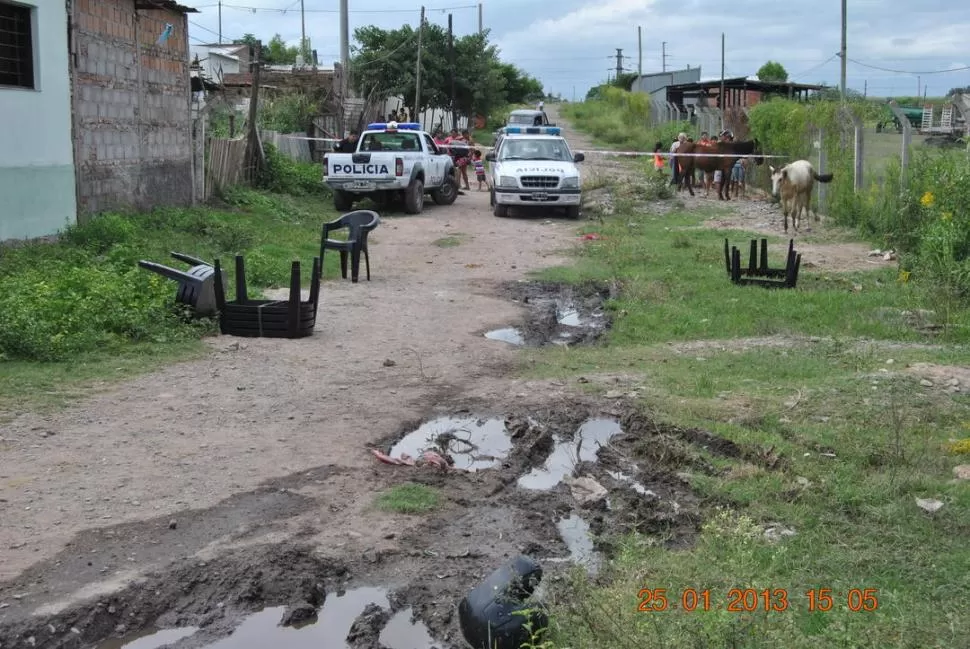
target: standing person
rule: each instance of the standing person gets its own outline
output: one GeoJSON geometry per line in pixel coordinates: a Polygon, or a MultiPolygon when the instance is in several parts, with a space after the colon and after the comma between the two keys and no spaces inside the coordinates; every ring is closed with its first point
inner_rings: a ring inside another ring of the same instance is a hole
{"type": "Polygon", "coordinates": [[[476,148],[473,153],[473,163],[476,176],[478,183],[478,191],[483,191],[486,189],[490,188],[481,151],[476,148]]]}
{"type": "Polygon", "coordinates": [[[663,146],[662,142],[658,141],[655,145],[654,152],[654,169],[658,172],[663,173],[664,168],[665,164],[664,159],[662,154],[663,150],[663,146]]]}
{"type": "Polygon", "coordinates": [[[537,110],[540,111],[544,111],[544,101],[540,100],[537,105],[537,110]]]}
{"type": "Polygon", "coordinates": [[[681,179],[680,177],[679,166],[676,158],[676,154],[682,143],[686,141],[687,137],[686,133],[681,132],[673,143],[670,148],[670,163],[672,170],[672,176],[671,185],[678,185],[681,179]]]}
{"type": "Polygon", "coordinates": [[[457,133],[457,129],[453,129],[454,136],[450,137],[448,143],[451,148],[452,155],[459,170],[459,180],[464,183],[464,189],[470,190],[470,186],[468,176],[468,166],[470,162],[470,153],[468,143],[464,136],[457,133]]]}
{"type": "Polygon", "coordinates": [[[355,130],[351,130],[348,136],[344,138],[334,145],[334,151],[338,153],[354,153],[356,150],[357,142],[360,134],[355,130]]]}

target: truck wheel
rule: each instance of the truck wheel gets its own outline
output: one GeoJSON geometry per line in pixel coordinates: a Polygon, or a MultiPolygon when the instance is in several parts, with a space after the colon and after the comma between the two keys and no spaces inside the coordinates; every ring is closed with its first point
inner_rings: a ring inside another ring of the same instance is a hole
{"type": "Polygon", "coordinates": [[[454,203],[458,195],[459,188],[457,179],[450,173],[444,180],[442,186],[432,191],[431,196],[435,203],[438,205],[446,206],[454,203]]]}
{"type": "Polygon", "coordinates": [[[337,211],[342,212],[349,211],[352,209],[354,200],[352,194],[349,193],[342,190],[333,190],[334,207],[337,211]]]}
{"type": "Polygon", "coordinates": [[[580,206],[566,206],[566,214],[567,218],[574,219],[580,219],[580,206]]]}
{"type": "Polygon", "coordinates": [[[493,207],[493,212],[494,216],[503,218],[508,217],[509,213],[509,206],[495,203],[493,207]]]}
{"type": "Polygon", "coordinates": [[[405,212],[409,214],[419,214],[423,211],[424,199],[424,185],[422,180],[418,179],[414,179],[405,191],[405,212]]]}

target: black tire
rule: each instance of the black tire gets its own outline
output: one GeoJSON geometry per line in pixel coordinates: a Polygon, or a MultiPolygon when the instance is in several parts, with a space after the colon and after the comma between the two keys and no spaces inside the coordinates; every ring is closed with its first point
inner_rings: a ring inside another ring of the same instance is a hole
{"type": "Polygon", "coordinates": [[[567,218],[576,220],[580,218],[580,206],[568,206],[564,209],[566,209],[566,214],[567,218]]]}
{"type": "Polygon", "coordinates": [[[333,190],[334,207],[339,212],[346,212],[352,210],[354,201],[353,196],[351,193],[341,190],[337,190],[333,190]]]}
{"type": "Polygon", "coordinates": [[[509,216],[509,206],[496,203],[493,207],[493,214],[497,217],[504,218],[509,216]]]}
{"type": "Polygon", "coordinates": [[[437,205],[445,206],[453,204],[457,199],[459,188],[458,182],[453,174],[448,174],[444,180],[442,186],[432,191],[431,196],[434,201],[437,205]]]}
{"type": "Polygon", "coordinates": [[[409,185],[405,192],[405,212],[408,214],[419,214],[423,211],[424,201],[424,182],[420,179],[416,177],[409,185]]]}

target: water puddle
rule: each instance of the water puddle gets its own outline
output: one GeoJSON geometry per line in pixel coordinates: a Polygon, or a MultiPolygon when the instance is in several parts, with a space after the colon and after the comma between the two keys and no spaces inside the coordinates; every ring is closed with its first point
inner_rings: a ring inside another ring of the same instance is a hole
{"type": "MultiPolygon", "coordinates": [[[[379,588],[360,588],[347,591],[342,595],[328,595],[315,620],[298,628],[280,626],[286,607],[274,607],[265,609],[246,618],[228,637],[206,646],[205,649],[264,649],[275,646],[287,649],[351,649],[346,639],[355,621],[371,603],[386,609],[390,606],[386,590],[379,588]]],[[[381,633],[380,642],[389,649],[432,649],[434,642],[425,626],[421,622],[411,623],[411,608],[392,617],[381,633]]]]}
{"type": "Polygon", "coordinates": [[[579,310],[571,306],[569,307],[557,309],[557,319],[558,323],[565,326],[576,327],[582,326],[579,310]]]}
{"type": "Polygon", "coordinates": [[[512,327],[505,328],[494,330],[485,333],[485,337],[492,340],[496,340],[519,346],[525,345],[525,339],[520,330],[512,327]]]}
{"type": "Polygon", "coordinates": [[[159,630],[148,629],[119,638],[113,638],[105,640],[98,645],[98,649],[157,649],[191,636],[197,631],[198,627],[185,627],[159,630]]]}
{"type": "Polygon", "coordinates": [[[656,493],[646,488],[639,482],[628,475],[618,471],[606,471],[610,476],[619,481],[627,483],[634,491],[642,495],[656,498],[660,497],[656,493]]]}
{"type": "Polygon", "coordinates": [[[580,427],[573,439],[565,440],[556,437],[554,449],[542,467],[538,467],[518,479],[518,486],[533,490],[548,490],[559,484],[567,475],[571,475],[577,464],[584,462],[593,462],[600,447],[622,432],[618,422],[610,419],[590,419],[580,427]]]}
{"type": "Polygon", "coordinates": [[[429,633],[426,627],[421,622],[412,622],[413,610],[409,608],[396,613],[386,624],[379,637],[379,643],[391,649],[428,649],[434,646],[434,640],[429,633]]]}
{"type": "Polygon", "coordinates": [[[403,453],[415,458],[419,457],[424,451],[433,450],[443,455],[450,455],[456,468],[472,471],[496,467],[508,455],[512,448],[512,442],[503,420],[498,418],[482,419],[471,417],[442,417],[427,422],[395,444],[390,451],[391,457],[400,457],[403,453]]]}

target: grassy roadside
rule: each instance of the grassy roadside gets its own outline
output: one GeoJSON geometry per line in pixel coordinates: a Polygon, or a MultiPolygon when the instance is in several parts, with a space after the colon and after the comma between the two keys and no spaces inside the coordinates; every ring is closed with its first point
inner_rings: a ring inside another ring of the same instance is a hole
{"type": "MultiPolygon", "coordinates": [[[[699,426],[738,443],[773,448],[789,462],[777,471],[713,456],[708,459],[723,471],[714,475],[693,474],[690,482],[705,501],[708,519],[695,547],[669,551],[655,537],[625,537],[603,584],[579,576],[555,601],[554,646],[610,649],[726,647],[970,647],[970,625],[965,604],[970,594],[970,482],[954,480],[953,467],[970,462],[951,442],[970,437],[970,400],[965,391],[949,393],[946,378],[934,378],[931,385],[908,365],[918,362],[960,367],[970,362],[967,308],[950,315],[951,328],[945,336],[930,336],[912,327],[902,313],[925,306],[924,288],[897,281],[897,272],[819,273],[804,270],[797,291],[731,286],[724,271],[723,240],[744,241],[750,234],[696,228],[708,215],[678,212],[656,217],[618,199],[616,214],[586,228],[603,238],[584,243],[573,266],[546,271],[543,278],[564,281],[619,281],[623,294],[611,307],[616,322],[605,343],[594,347],[535,351],[527,360],[528,374],[571,381],[584,375],[589,390],[606,391],[596,375],[621,375],[640,388],[640,404],[655,418],[682,426],[699,426]],[[762,611],[727,612],[731,588],[757,591],[762,611]],[[638,613],[638,594],[643,589],[666,589],[669,610],[638,613]],[[710,612],[680,610],[684,591],[710,591],[710,612]],[[809,611],[808,590],[821,602],[818,588],[831,590],[832,610],[809,611]],[[766,588],[774,605],[784,589],[791,608],[764,613],[761,594],[766,588]],[[944,502],[941,510],[928,514],[916,504],[918,498],[944,502]],[[768,526],[795,532],[775,541],[764,534],[768,526]],[[852,612],[849,607],[875,602],[876,610],[852,612]]],[[[785,243],[778,237],[769,243],[777,256],[785,243]]]]}
{"type": "MultiPolygon", "coordinates": [[[[229,192],[223,205],[186,209],[162,208],[146,214],[107,214],[66,232],[56,243],[37,243],[0,249],[0,414],[57,407],[87,392],[169,363],[199,357],[207,349],[200,339],[217,331],[217,325],[209,319],[189,323],[172,305],[177,283],[136,267],[141,258],[184,270],[188,267],[168,256],[174,250],[212,261],[218,257],[227,271],[230,292],[234,291],[233,256],[244,254],[251,296],[266,288],[288,285],[290,263],[301,260],[304,287],[309,285],[313,257],[319,254],[320,223],[336,217],[328,193],[320,191],[317,170],[308,191],[293,186],[292,176],[277,187],[277,192],[236,189],[229,192]]],[[[336,258],[327,257],[325,278],[338,273],[336,258]]]]}

